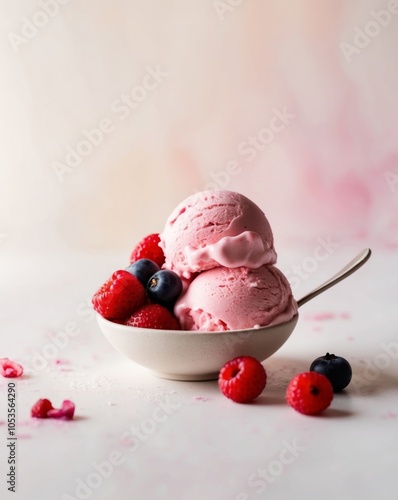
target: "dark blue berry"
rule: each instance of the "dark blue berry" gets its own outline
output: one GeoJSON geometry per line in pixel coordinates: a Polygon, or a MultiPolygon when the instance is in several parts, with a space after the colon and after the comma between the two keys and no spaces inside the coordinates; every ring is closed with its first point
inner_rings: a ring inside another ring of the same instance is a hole
{"type": "Polygon", "coordinates": [[[149,297],[152,302],[157,303],[169,308],[172,307],[180,294],[182,290],[182,283],[179,277],[175,272],[166,270],[160,270],[151,276],[147,284],[147,292],[149,297]]]}
{"type": "Polygon", "coordinates": [[[334,392],[338,392],[347,387],[351,380],[352,376],[352,370],[348,361],[344,358],[327,353],[326,355],[318,358],[313,361],[310,367],[310,371],[314,371],[318,373],[322,374],[328,378],[332,385],[334,392]]]}
{"type": "Polygon", "coordinates": [[[153,261],[149,259],[139,259],[128,266],[125,270],[132,274],[142,283],[145,288],[149,279],[160,269],[158,265],[153,261]]]}

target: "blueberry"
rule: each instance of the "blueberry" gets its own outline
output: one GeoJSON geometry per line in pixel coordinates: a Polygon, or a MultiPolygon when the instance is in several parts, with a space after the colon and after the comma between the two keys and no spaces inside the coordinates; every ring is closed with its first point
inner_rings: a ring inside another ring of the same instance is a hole
{"type": "Polygon", "coordinates": [[[169,308],[172,307],[180,294],[182,290],[182,283],[179,277],[175,272],[166,270],[160,270],[151,276],[147,284],[147,292],[151,301],[169,308]]]}
{"type": "Polygon", "coordinates": [[[348,361],[342,357],[327,353],[325,356],[319,357],[313,361],[310,367],[310,371],[314,371],[322,374],[328,378],[332,385],[334,392],[338,392],[347,387],[351,380],[352,376],[352,370],[348,361]]]}
{"type": "Polygon", "coordinates": [[[140,259],[130,264],[125,270],[132,274],[142,283],[145,288],[149,279],[160,269],[158,265],[153,261],[149,259],[140,259]]]}

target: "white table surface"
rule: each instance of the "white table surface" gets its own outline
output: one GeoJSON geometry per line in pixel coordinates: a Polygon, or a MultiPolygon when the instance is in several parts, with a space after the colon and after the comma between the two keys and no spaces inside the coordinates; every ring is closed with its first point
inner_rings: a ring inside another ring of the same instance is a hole
{"type": "MultiPolygon", "coordinates": [[[[267,388],[254,404],[240,405],[227,400],[219,391],[216,382],[180,382],[156,378],[114,351],[103,337],[86,302],[112,271],[126,265],[124,255],[95,255],[69,252],[51,255],[8,254],[5,248],[1,256],[0,283],[1,357],[10,357],[25,366],[25,375],[17,381],[18,413],[17,494],[8,492],[6,482],[6,390],[9,379],[0,377],[1,498],[44,500],[88,498],[95,500],[120,499],[248,500],[263,499],[368,499],[389,500],[397,498],[398,424],[398,280],[397,251],[376,250],[364,269],[301,308],[299,323],[291,338],[273,357],[263,362],[268,374],[267,388]],[[331,407],[320,417],[306,417],[292,410],[284,401],[286,385],[296,373],[307,370],[312,360],[327,351],[344,356],[351,362],[354,374],[352,382],[344,394],[336,395],[331,407]],[[30,418],[30,408],[37,399],[47,397],[58,407],[65,398],[76,403],[76,417],[73,421],[39,420],[30,418]],[[68,338],[65,346],[54,351],[54,334],[63,331],[71,321],[78,329],[77,335],[68,338]],[[118,462],[100,476],[94,466],[112,458],[118,462]],[[139,437],[133,438],[134,427],[139,437]],[[83,482],[89,486],[78,488],[83,482]]],[[[296,296],[302,295],[338,270],[361,248],[357,247],[336,252],[303,282],[296,296]]],[[[301,249],[280,256],[280,266],[285,272],[311,254],[311,249],[301,249]]]]}

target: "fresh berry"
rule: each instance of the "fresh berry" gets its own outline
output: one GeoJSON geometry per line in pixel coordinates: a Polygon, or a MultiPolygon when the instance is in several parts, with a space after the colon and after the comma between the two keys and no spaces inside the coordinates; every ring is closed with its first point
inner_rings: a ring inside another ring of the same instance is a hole
{"type": "Polygon", "coordinates": [[[327,353],[327,355],[316,358],[312,363],[310,367],[310,371],[314,371],[322,374],[328,378],[332,385],[334,392],[338,392],[344,389],[350,383],[352,376],[352,370],[348,361],[342,357],[327,353]]]}
{"type": "Polygon", "coordinates": [[[261,394],[266,385],[267,377],[266,372],[262,364],[255,358],[248,356],[241,356],[233,359],[225,364],[219,374],[218,384],[221,391],[226,397],[238,403],[247,403],[253,400],[261,394]]]}
{"type": "Polygon", "coordinates": [[[126,325],[136,327],[156,329],[175,330],[180,330],[180,326],[177,319],[174,317],[168,309],[158,304],[146,304],[138,310],[126,321],[126,325]]]}
{"type": "Polygon", "coordinates": [[[146,293],[144,288],[137,278],[127,271],[123,270],[117,270],[111,277],[94,295],[92,301],[95,310],[105,318],[113,320],[123,320],[130,316],[132,313],[145,303],[146,299],[146,293]]]}
{"type": "Polygon", "coordinates": [[[151,277],[147,285],[147,292],[149,297],[152,302],[157,303],[169,308],[173,306],[182,290],[182,283],[180,278],[175,272],[167,270],[160,270],[151,277]]]}
{"type": "Polygon", "coordinates": [[[149,259],[140,259],[127,266],[126,270],[136,277],[141,283],[145,288],[149,280],[156,272],[160,270],[159,266],[153,261],[149,259]]]}
{"type": "Polygon", "coordinates": [[[0,373],[3,377],[10,378],[15,378],[21,376],[23,373],[23,367],[17,363],[7,358],[1,358],[0,361],[0,373]]]}
{"type": "Polygon", "coordinates": [[[31,409],[31,416],[37,418],[47,418],[48,416],[48,412],[54,409],[51,402],[47,399],[39,399],[33,406],[31,409]]]}
{"type": "Polygon", "coordinates": [[[165,260],[164,254],[162,250],[159,245],[160,240],[158,232],[147,236],[140,241],[133,250],[130,257],[130,261],[131,263],[143,258],[149,259],[155,262],[160,268],[164,264],[165,260]]]}
{"type": "Polygon", "coordinates": [[[72,419],[74,415],[75,407],[74,403],[69,400],[64,400],[61,409],[52,409],[48,411],[47,416],[48,418],[52,418],[70,420],[72,419]]]}
{"type": "Polygon", "coordinates": [[[333,387],[327,378],[323,375],[316,372],[305,372],[297,375],[291,380],[287,388],[286,395],[287,403],[297,411],[307,415],[314,415],[319,413],[326,409],[330,404],[333,398],[333,387]]]}

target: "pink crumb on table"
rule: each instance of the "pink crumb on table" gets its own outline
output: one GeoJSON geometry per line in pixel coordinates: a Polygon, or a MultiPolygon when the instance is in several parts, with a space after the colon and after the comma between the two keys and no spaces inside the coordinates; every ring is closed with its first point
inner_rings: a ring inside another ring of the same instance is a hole
{"type": "Polygon", "coordinates": [[[382,415],[382,418],[389,418],[394,419],[398,417],[398,415],[396,413],[389,411],[387,413],[382,415]]]}
{"type": "Polygon", "coordinates": [[[194,396],[194,400],[196,401],[205,402],[211,400],[211,398],[202,396],[194,396]]]}
{"type": "Polygon", "coordinates": [[[40,426],[41,424],[40,420],[38,419],[31,419],[29,420],[24,420],[19,422],[18,425],[20,427],[28,427],[35,428],[40,426]]]}
{"type": "Polygon", "coordinates": [[[339,319],[350,319],[350,314],[347,312],[336,313],[332,312],[328,312],[324,311],[326,312],[313,313],[309,313],[304,316],[304,319],[311,321],[323,321],[339,319]]]}
{"type": "Polygon", "coordinates": [[[67,365],[71,365],[71,362],[69,360],[65,359],[57,358],[59,359],[54,360],[54,363],[57,367],[59,372],[69,372],[73,371],[73,367],[67,365]]]}
{"type": "Polygon", "coordinates": [[[56,333],[51,329],[47,329],[49,330],[46,330],[45,335],[44,333],[45,338],[52,339],[53,339],[56,333]]]}
{"type": "Polygon", "coordinates": [[[70,361],[65,359],[59,359],[61,358],[57,359],[53,362],[57,365],[61,365],[70,364],[70,361]]]}
{"type": "Polygon", "coordinates": [[[134,436],[124,436],[120,438],[119,442],[122,446],[129,447],[130,447],[136,444],[137,440],[134,436]]]}
{"type": "Polygon", "coordinates": [[[394,250],[398,249],[398,242],[390,241],[385,241],[384,244],[385,249],[394,250]]]}

